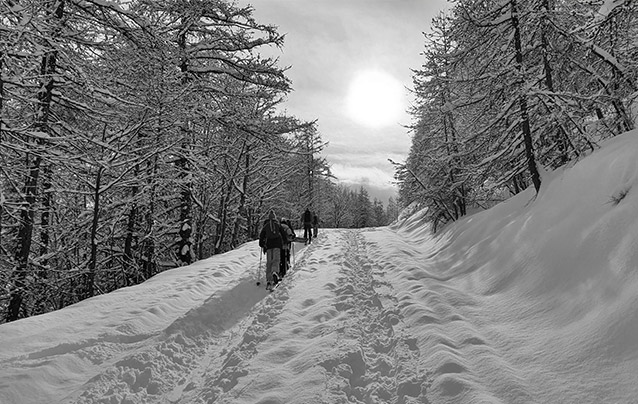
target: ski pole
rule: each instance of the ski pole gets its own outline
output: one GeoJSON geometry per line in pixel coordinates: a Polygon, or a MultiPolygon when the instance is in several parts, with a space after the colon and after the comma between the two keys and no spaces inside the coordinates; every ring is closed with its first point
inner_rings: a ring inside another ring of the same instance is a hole
{"type": "Polygon", "coordinates": [[[258,287],[261,283],[261,272],[262,261],[263,249],[260,247],[259,246],[260,256],[258,271],[258,278],[256,283],[258,287]]]}

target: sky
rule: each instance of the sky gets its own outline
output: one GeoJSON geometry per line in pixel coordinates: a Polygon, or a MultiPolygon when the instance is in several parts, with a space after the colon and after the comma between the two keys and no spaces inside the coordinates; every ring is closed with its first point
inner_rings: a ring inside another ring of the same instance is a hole
{"type": "Polygon", "coordinates": [[[255,8],[254,16],[259,23],[278,25],[279,32],[286,35],[283,50],[273,53],[280,58],[281,66],[291,66],[286,75],[292,80],[293,91],[283,107],[290,114],[307,121],[318,120],[318,128],[323,140],[330,143],[322,155],[331,163],[332,173],[343,183],[358,186],[365,183],[371,194],[386,203],[387,197],[397,192],[393,182],[394,169],[387,159],[404,162],[412,142],[405,126],[411,123],[407,111],[411,97],[408,90],[412,86],[411,69],[420,69],[424,44],[423,32],[429,30],[431,19],[447,6],[447,1],[440,0],[241,0],[240,5],[250,4],[255,8]],[[357,94],[349,94],[360,80],[364,77],[357,94]],[[353,111],[350,103],[356,103],[361,111],[353,111]],[[365,80],[365,72],[371,72],[372,76],[365,80]],[[373,99],[379,99],[377,104],[371,103],[373,99]]]}
{"type": "Polygon", "coordinates": [[[638,130],[607,140],[601,148],[572,166],[545,174],[538,196],[533,187],[488,210],[461,219],[434,236],[421,214],[403,216],[389,227],[361,229],[320,229],[319,237],[310,245],[295,244],[292,268],[273,293],[255,284],[265,271],[257,241],[249,242],[232,251],[161,273],[141,284],[98,296],[57,311],[0,325],[0,402],[4,404],[142,404],[284,404],[357,403],[517,404],[544,403],[578,404],[634,403],[638,393],[638,163],[638,130]]]}

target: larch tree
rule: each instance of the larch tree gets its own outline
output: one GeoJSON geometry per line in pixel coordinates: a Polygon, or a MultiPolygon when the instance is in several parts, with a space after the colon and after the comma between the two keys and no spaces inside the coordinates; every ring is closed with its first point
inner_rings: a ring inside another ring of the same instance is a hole
{"type": "Polygon", "coordinates": [[[538,193],[541,185],[540,167],[555,169],[594,150],[598,142],[634,127],[631,105],[635,104],[636,46],[632,39],[637,5],[633,1],[495,0],[457,0],[447,16],[433,19],[433,32],[427,35],[423,67],[414,71],[415,106],[411,112],[414,118],[412,146],[406,163],[396,163],[396,178],[400,185],[400,194],[403,205],[425,205],[433,222],[454,220],[464,212],[452,202],[457,195],[470,206],[488,206],[506,195],[520,192],[531,183],[538,193]]]}
{"type": "MultiPolygon", "coordinates": [[[[39,58],[39,71],[34,76],[35,80],[25,84],[35,92],[32,119],[29,123],[18,130],[23,143],[25,156],[25,178],[20,194],[19,218],[15,240],[14,266],[10,280],[11,292],[6,315],[7,322],[18,319],[21,314],[27,279],[29,275],[29,261],[35,224],[40,176],[43,165],[43,153],[52,134],[51,123],[52,104],[53,94],[57,86],[55,76],[58,72],[58,52],[56,44],[61,35],[65,1],[55,2],[43,2],[42,7],[34,12],[41,17],[37,20],[37,34],[28,42],[21,44],[24,48],[31,49],[33,58],[39,58]]],[[[23,10],[14,10],[6,20],[13,21],[16,25],[23,24],[23,10]]],[[[16,30],[25,28],[16,26],[16,30]]]]}
{"type": "MultiPolygon", "coordinates": [[[[256,51],[263,46],[281,46],[282,38],[273,26],[258,24],[252,17],[252,10],[221,1],[207,2],[135,0],[130,2],[42,1],[0,2],[1,80],[0,90],[1,228],[0,247],[2,254],[0,277],[10,286],[0,294],[3,321],[52,310],[96,294],[144,281],[163,269],[196,258],[226,250],[251,237],[253,223],[258,223],[259,211],[251,212],[260,202],[263,169],[274,144],[279,161],[272,171],[284,175],[290,168],[288,152],[297,147],[289,138],[300,125],[294,119],[274,115],[274,109],[289,89],[289,81],[275,59],[262,59],[256,51]],[[219,249],[206,248],[219,234],[219,249]],[[224,229],[209,225],[223,218],[224,229]],[[239,151],[223,146],[240,145],[239,151]],[[224,180],[223,192],[215,191],[224,180]],[[191,239],[198,240],[194,250],[191,239]]],[[[269,199],[282,198],[283,187],[269,191],[269,199]]]]}

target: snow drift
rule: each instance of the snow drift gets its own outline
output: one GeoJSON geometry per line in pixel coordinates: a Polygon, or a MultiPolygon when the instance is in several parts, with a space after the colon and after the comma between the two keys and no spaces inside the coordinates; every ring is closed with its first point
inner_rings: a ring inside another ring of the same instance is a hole
{"type": "MultiPolygon", "coordinates": [[[[638,234],[638,132],[633,131],[606,142],[604,147],[572,167],[546,175],[538,196],[531,188],[492,209],[471,216],[453,226],[437,240],[430,257],[419,256],[416,262],[402,262],[397,269],[406,277],[415,277],[420,280],[432,279],[423,292],[432,296],[432,290],[441,288],[462,292],[463,300],[452,305],[467,305],[470,325],[481,324],[481,333],[473,339],[498,350],[499,362],[488,364],[485,356],[459,352],[463,369],[475,369],[474,373],[493,378],[489,383],[503,402],[574,403],[635,403],[638,396],[638,234]]],[[[475,380],[457,375],[458,390],[469,391],[475,380]]],[[[418,231],[421,236],[413,242],[419,246],[428,245],[428,237],[418,228],[404,235],[409,238],[418,231]]],[[[458,402],[481,402],[477,393],[476,400],[466,399],[458,402]]],[[[405,224],[397,232],[404,234],[405,224]]]]}
{"type": "Polygon", "coordinates": [[[255,241],[221,255],[157,275],[146,283],[94,298],[53,313],[0,325],[0,403],[300,403],[634,403],[638,394],[638,132],[633,131],[605,142],[604,147],[571,167],[545,175],[539,195],[529,190],[491,209],[463,219],[434,238],[416,214],[386,228],[324,230],[308,248],[297,243],[294,269],[272,295],[255,285],[260,257],[255,241]]]}

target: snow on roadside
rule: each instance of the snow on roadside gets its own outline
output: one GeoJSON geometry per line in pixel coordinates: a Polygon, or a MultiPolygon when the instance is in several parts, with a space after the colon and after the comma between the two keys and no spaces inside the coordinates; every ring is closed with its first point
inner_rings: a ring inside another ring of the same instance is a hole
{"type": "MultiPolygon", "coordinates": [[[[257,270],[259,259],[259,248],[252,242],[232,252],[159,274],[142,284],[92,298],[58,311],[17,321],[0,326],[0,403],[54,403],[80,392],[80,387],[93,377],[104,378],[103,369],[119,365],[120,373],[111,377],[119,377],[134,389],[147,388],[150,392],[159,390],[158,384],[151,382],[149,372],[153,372],[153,367],[144,366],[144,360],[127,359],[131,354],[148,346],[157,346],[156,352],[169,357],[178,374],[180,366],[187,367],[188,355],[184,351],[189,348],[186,338],[195,338],[208,332],[208,328],[226,328],[242,314],[241,308],[248,309],[266,294],[240,293],[240,289],[254,288],[254,275],[247,268],[257,270]],[[205,310],[232,292],[237,298],[234,302],[232,311],[205,310]],[[184,318],[192,319],[187,324],[184,318]]],[[[155,368],[156,374],[163,370],[155,368]]]]}
{"type": "Polygon", "coordinates": [[[400,312],[418,335],[428,369],[434,369],[433,385],[428,397],[432,402],[445,403],[501,402],[508,403],[632,403],[638,395],[638,214],[638,131],[633,131],[607,141],[602,148],[572,167],[557,171],[546,177],[538,197],[528,190],[490,210],[466,218],[448,228],[441,237],[433,238],[414,223],[405,223],[396,230],[403,240],[379,236],[377,243],[392,243],[393,248],[375,249],[374,261],[385,264],[395,289],[409,291],[402,299],[405,308],[400,312]]]}

